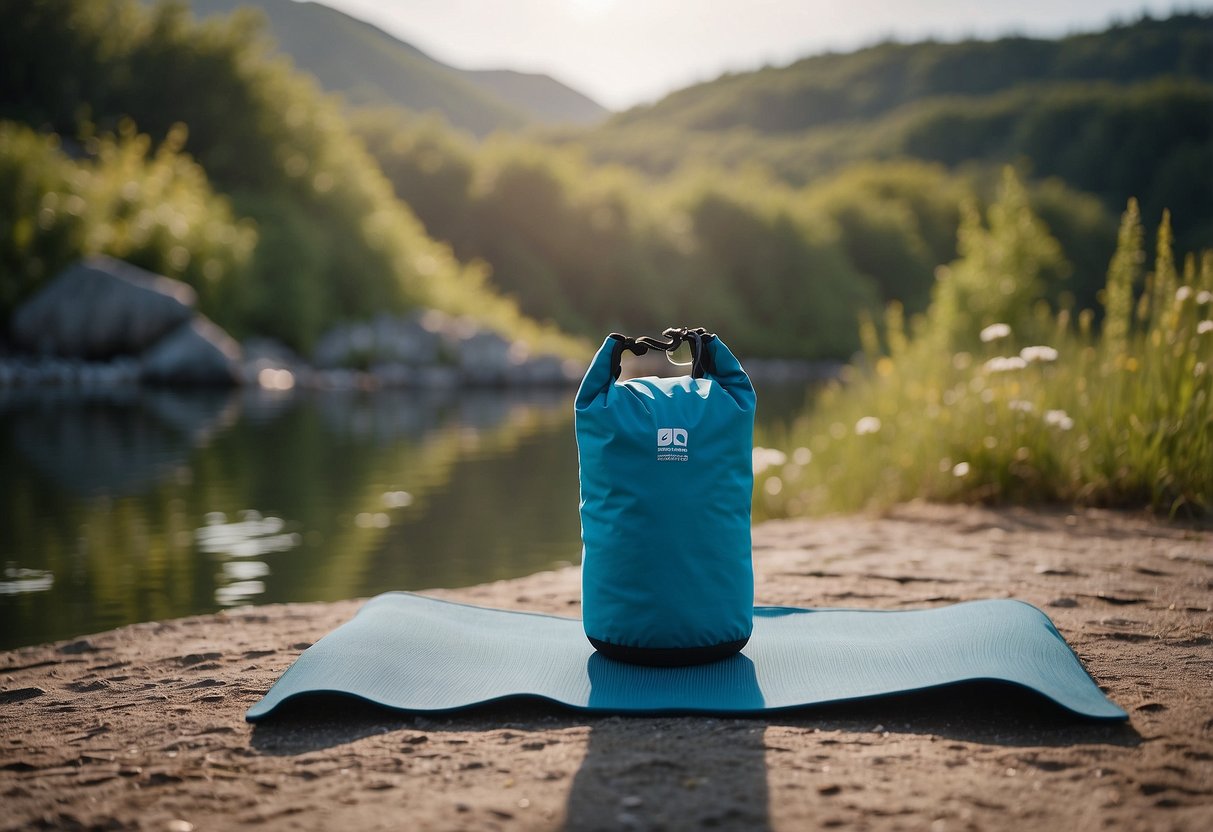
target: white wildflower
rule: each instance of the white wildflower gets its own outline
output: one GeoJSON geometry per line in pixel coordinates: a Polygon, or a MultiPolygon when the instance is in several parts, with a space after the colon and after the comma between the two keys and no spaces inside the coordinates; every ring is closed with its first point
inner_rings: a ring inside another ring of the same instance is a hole
{"type": "Polygon", "coordinates": [[[1027,362],[1021,356],[1001,356],[988,360],[983,366],[983,371],[987,373],[997,373],[1023,369],[1027,366],[1027,362]]]}
{"type": "Polygon", "coordinates": [[[752,451],[752,468],[754,475],[760,474],[769,468],[777,466],[782,466],[786,461],[786,454],[778,449],[766,448],[755,446],[752,451]]]}
{"type": "Polygon", "coordinates": [[[362,512],[355,516],[355,524],[360,528],[368,529],[373,528],[387,528],[390,524],[391,520],[387,514],[380,512],[373,513],[367,512],[362,512]]]}
{"type": "Polygon", "coordinates": [[[860,436],[880,432],[882,425],[881,421],[878,417],[872,416],[865,416],[857,421],[855,427],[855,434],[860,436]]]}
{"type": "Polygon", "coordinates": [[[983,343],[987,343],[1007,337],[1011,334],[1011,329],[1008,324],[1002,323],[996,323],[988,326],[981,330],[979,335],[980,339],[983,343]]]}
{"type": "Polygon", "coordinates": [[[1213,331],[1213,320],[1206,319],[1199,322],[1196,330],[1198,334],[1205,334],[1213,331]]]}
{"type": "Polygon", "coordinates": [[[1063,410],[1058,409],[1056,410],[1048,410],[1044,415],[1044,420],[1046,424],[1057,427],[1064,431],[1072,429],[1074,425],[1073,419],[1063,410]]]}
{"type": "Polygon", "coordinates": [[[390,508],[402,508],[410,506],[414,500],[413,495],[405,491],[390,491],[382,494],[382,499],[385,505],[390,508]]]}
{"type": "Polygon", "coordinates": [[[1186,285],[1183,285],[1178,288],[1175,295],[1176,302],[1182,303],[1192,296],[1193,292],[1192,288],[1186,285]]]}
{"type": "Polygon", "coordinates": [[[1057,360],[1059,355],[1057,350],[1049,346],[1043,345],[1024,347],[1020,352],[1020,356],[1026,363],[1049,363],[1057,360]]]}
{"type": "Polygon", "coordinates": [[[792,456],[793,462],[801,467],[808,465],[812,458],[812,453],[810,449],[802,446],[795,449],[792,456]]]}
{"type": "Polygon", "coordinates": [[[1201,290],[1196,297],[1196,303],[1202,305],[1213,302],[1213,292],[1206,290],[1201,290]]]}
{"type": "Polygon", "coordinates": [[[956,477],[960,478],[968,475],[970,471],[970,464],[967,462],[959,462],[954,465],[952,469],[952,474],[956,477]]]}
{"type": "Polygon", "coordinates": [[[1027,413],[1033,412],[1034,406],[1032,402],[1024,400],[1016,399],[1008,402],[1008,407],[1012,410],[1027,413]]]}

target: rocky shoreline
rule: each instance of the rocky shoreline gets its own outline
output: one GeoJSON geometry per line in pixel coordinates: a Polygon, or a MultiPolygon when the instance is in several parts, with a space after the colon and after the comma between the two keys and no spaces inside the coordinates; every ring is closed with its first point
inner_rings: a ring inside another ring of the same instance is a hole
{"type": "Polygon", "coordinates": [[[250,338],[242,344],[195,310],[197,298],[190,286],[106,257],[92,257],[64,270],[13,312],[7,348],[0,347],[0,388],[57,386],[91,388],[137,384],[180,386],[257,385],[271,389],[307,388],[338,389],[564,386],[580,380],[581,366],[555,355],[539,353],[471,321],[430,310],[399,316],[384,314],[373,320],[334,327],[319,340],[309,361],[268,338],[250,338]]]}
{"type": "MultiPolygon", "coordinates": [[[[255,385],[274,390],[295,388],[337,390],[571,387],[581,381],[585,362],[540,352],[465,318],[455,318],[434,310],[420,310],[404,315],[383,314],[372,320],[335,326],[319,339],[308,359],[271,338],[255,337],[240,343],[195,310],[196,296],[189,286],[109,258],[93,257],[67,269],[13,312],[8,345],[0,341],[0,389],[58,387],[88,390],[129,385],[208,386],[255,385]]],[[[777,384],[814,383],[839,375],[841,362],[752,358],[745,363],[752,378],[777,384]]],[[[667,363],[656,355],[629,362],[633,374],[667,373],[667,363]]]]}
{"type": "Polygon", "coordinates": [[[318,390],[366,390],[412,388],[424,390],[441,390],[467,387],[482,388],[568,387],[578,382],[584,369],[580,363],[549,355],[530,356],[524,349],[492,333],[483,333],[483,340],[493,339],[505,360],[473,365],[459,362],[379,362],[366,369],[342,366],[318,367],[292,354],[285,346],[267,339],[253,339],[240,346],[221,379],[193,383],[179,379],[158,379],[149,374],[147,361],[135,356],[120,356],[104,361],[67,357],[20,354],[0,355],[0,390],[22,388],[70,388],[84,391],[145,384],[172,386],[258,386],[272,390],[298,388],[318,390]]]}

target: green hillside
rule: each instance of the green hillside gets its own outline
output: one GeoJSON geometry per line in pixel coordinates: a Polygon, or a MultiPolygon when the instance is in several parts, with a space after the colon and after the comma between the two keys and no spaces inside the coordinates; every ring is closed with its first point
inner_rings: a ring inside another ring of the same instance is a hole
{"type": "Polygon", "coordinates": [[[132,0],[31,0],[0,5],[0,121],[22,122],[42,134],[42,140],[15,126],[0,130],[0,182],[16,183],[0,214],[0,231],[12,244],[0,248],[0,285],[20,287],[0,294],[0,315],[61,265],[87,253],[134,254],[147,265],[199,262],[203,268],[175,272],[197,284],[204,311],[237,334],[271,334],[304,351],[334,322],[423,306],[472,315],[499,328],[536,332],[511,303],[484,286],[482,269],[457,263],[448,249],[429,238],[409,207],[396,199],[376,164],[351,131],[340,108],[307,77],[271,55],[246,17],[195,23],[180,4],[162,4],[149,11],[132,0]],[[237,242],[243,251],[224,255],[237,242]]]}
{"type": "Polygon", "coordinates": [[[724,77],[674,93],[658,103],[621,114],[595,130],[559,138],[587,147],[595,162],[621,162],[658,176],[689,166],[738,168],[760,165],[784,181],[800,186],[857,161],[911,158],[943,163],[951,168],[1008,163],[1021,164],[1032,177],[1056,176],[1077,189],[1097,194],[1111,211],[1120,211],[1129,197],[1138,196],[1148,218],[1171,207],[1181,248],[1207,244],[1213,218],[1213,16],[1206,14],[1151,20],[1056,40],[1009,38],[990,42],[883,44],[852,53],[816,56],[783,67],[724,77]]]}
{"type": "Polygon", "coordinates": [[[850,53],[813,56],[783,67],[729,75],[675,92],[654,105],[636,108],[613,118],[611,126],[660,125],[698,131],[720,131],[745,127],[764,134],[796,132],[831,124],[876,118],[908,103],[939,96],[986,96],[1027,84],[1104,81],[1122,85],[1167,76],[1193,78],[1213,83],[1213,15],[1180,15],[1164,20],[1147,19],[1099,32],[1048,40],[1013,37],[992,41],[886,43],[850,53]]]}
{"type": "Polygon", "coordinates": [[[515,129],[527,124],[589,124],[605,118],[607,111],[591,99],[547,76],[500,70],[475,71],[453,68],[372,25],[320,4],[290,0],[189,0],[195,14],[204,18],[243,9],[257,9],[265,15],[268,33],[298,68],[315,76],[325,90],[342,94],[351,104],[367,106],[396,105],[418,112],[439,112],[454,126],[480,136],[498,129],[515,129]]]}

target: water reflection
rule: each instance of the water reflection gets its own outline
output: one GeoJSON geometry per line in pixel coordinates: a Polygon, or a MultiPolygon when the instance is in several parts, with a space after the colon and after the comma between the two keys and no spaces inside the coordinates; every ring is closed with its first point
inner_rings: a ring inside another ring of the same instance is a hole
{"type": "Polygon", "coordinates": [[[386,590],[458,585],[533,572],[577,557],[576,462],[567,391],[522,395],[394,392],[375,394],[252,390],[220,395],[133,389],[94,395],[16,391],[0,399],[0,559],[5,568],[0,590],[0,648],[46,641],[137,621],[181,616],[238,604],[358,597],[386,590]]]}
{"type": "Polygon", "coordinates": [[[284,532],[285,521],[276,517],[263,517],[255,509],[242,512],[242,520],[227,523],[227,516],[220,512],[211,512],[206,515],[206,525],[195,531],[195,546],[200,553],[216,556],[222,565],[214,595],[216,603],[223,607],[252,603],[266,591],[265,582],[258,580],[270,574],[269,564],[260,561],[232,560],[264,556],[272,553],[289,551],[299,546],[303,539],[298,532],[284,532]]]}
{"type": "Polygon", "coordinates": [[[188,392],[128,387],[83,394],[77,391],[14,390],[0,394],[0,418],[11,446],[38,475],[63,491],[80,495],[119,495],[139,493],[182,471],[191,449],[207,444],[212,434],[231,424],[235,417],[236,396],[212,391],[188,392]]]}
{"type": "Polygon", "coordinates": [[[226,522],[226,516],[221,512],[211,512],[206,515],[206,525],[194,531],[197,549],[204,553],[241,558],[258,556],[274,552],[286,551],[297,547],[302,540],[298,533],[283,533],[284,521],[276,517],[263,517],[254,510],[242,512],[242,519],[237,522],[226,522]]]}
{"type": "Polygon", "coordinates": [[[20,568],[9,565],[3,571],[4,580],[0,582],[0,595],[14,595],[23,593],[47,591],[53,587],[54,579],[50,572],[43,570],[20,568]]]}

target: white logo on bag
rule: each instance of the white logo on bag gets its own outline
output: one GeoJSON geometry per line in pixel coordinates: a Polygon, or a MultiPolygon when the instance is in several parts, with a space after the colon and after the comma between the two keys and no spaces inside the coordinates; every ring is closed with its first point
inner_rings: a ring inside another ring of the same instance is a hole
{"type": "Polygon", "coordinates": [[[671,446],[686,448],[688,440],[688,433],[686,429],[678,428],[660,428],[657,432],[657,444],[659,448],[671,446]]]}
{"type": "Polygon", "coordinates": [[[670,461],[685,462],[689,460],[689,456],[687,448],[688,442],[688,430],[683,428],[658,428],[657,433],[657,461],[670,461]]]}

